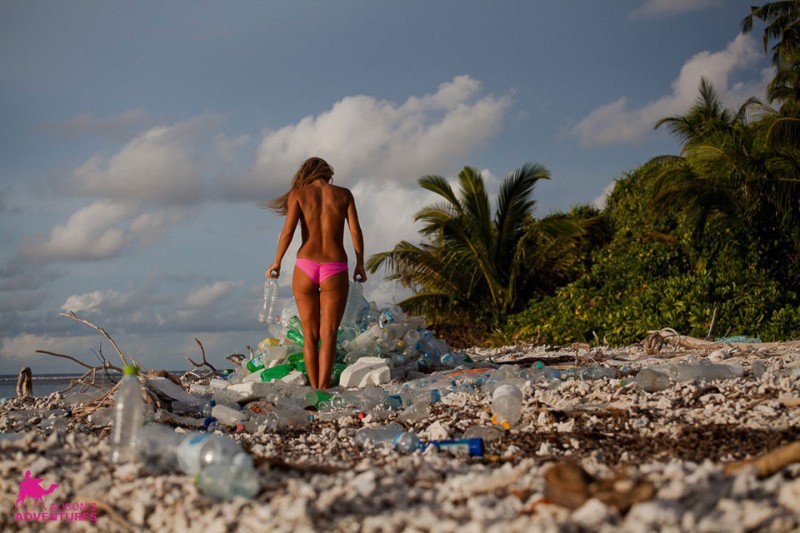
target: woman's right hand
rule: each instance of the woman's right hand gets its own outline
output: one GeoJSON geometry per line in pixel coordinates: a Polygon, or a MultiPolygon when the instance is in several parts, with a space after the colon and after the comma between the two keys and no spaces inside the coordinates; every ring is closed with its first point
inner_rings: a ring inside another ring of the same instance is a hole
{"type": "Polygon", "coordinates": [[[281,266],[279,262],[274,262],[267,270],[265,275],[269,278],[279,278],[281,266]],[[273,274],[274,271],[274,276],[273,274]]]}

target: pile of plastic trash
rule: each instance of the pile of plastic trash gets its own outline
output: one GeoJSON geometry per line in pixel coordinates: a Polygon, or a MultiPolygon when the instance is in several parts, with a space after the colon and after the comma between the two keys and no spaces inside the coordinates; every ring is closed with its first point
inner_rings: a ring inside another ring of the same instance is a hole
{"type": "Polygon", "coordinates": [[[146,385],[169,403],[168,409],[159,409],[146,419],[137,370],[129,367],[116,395],[111,436],[114,462],[139,461],[158,472],[181,471],[196,478],[201,490],[214,497],[253,496],[260,490],[258,476],[250,456],[228,434],[273,432],[286,428],[307,428],[313,420],[339,419],[344,416],[370,417],[374,421],[395,419],[382,427],[362,427],[355,432],[355,442],[362,446],[386,446],[405,454],[428,449],[472,456],[484,456],[486,442],[499,438],[505,429],[516,427],[522,418],[524,386],[556,388],[568,380],[618,379],[620,386],[634,386],[646,392],[661,391],[673,382],[728,379],[743,375],[742,366],[714,364],[707,360],[637,369],[599,366],[556,368],[539,363],[526,367],[472,361],[465,353],[453,350],[426,328],[426,318],[405,314],[398,306],[380,309],[364,300],[360,283],[352,285],[337,342],[334,376],[337,385],[325,391],[308,387],[302,353],[304,337],[296,306],[290,304],[279,315],[273,314],[278,285],[272,280],[265,285],[265,304],[259,319],[269,327],[270,336],[260,343],[258,351],[232,369],[207,381],[195,381],[185,388],[164,377],[146,377],[146,385]],[[475,425],[453,440],[422,440],[412,428],[432,415],[432,407],[451,394],[478,395],[491,405],[491,425],[475,425]],[[181,436],[170,425],[196,430],[181,436]]]}
{"type": "MultiPolygon", "coordinates": [[[[398,305],[382,309],[365,300],[361,283],[352,283],[338,335],[332,385],[340,384],[347,388],[388,383],[393,375],[404,378],[411,371],[427,373],[440,369],[453,368],[473,362],[465,353],[452,350],[445,341],[436,338],[435,333],[427,329],[425,317],[407,315],[398,305]]],[[[281,381],[294,384],[304,384],[308,382],[303,353],[304,337],[301,322],[294,299],[279,315],[275,313],[278,285],[274,279],[265,283],[264,304],[258,320],[267,327],[270,335],[258,345],[259,353],[251,353],[251,358],[227,377],[229,383],[281,381]]]]}

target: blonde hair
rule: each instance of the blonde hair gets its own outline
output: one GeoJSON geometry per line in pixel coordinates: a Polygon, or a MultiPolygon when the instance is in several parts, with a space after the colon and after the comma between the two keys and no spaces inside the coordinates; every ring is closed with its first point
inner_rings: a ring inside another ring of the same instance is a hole
{"type": "Polygon", "coordinates": [[[264,207],[272,210],[280,215],[286,215],[287,211],[289,194],[294,190],[309,184],[318,179],[324,179],[328,182],[332,177],[334,172],[332,166],[323,159],[318,157],[310,157],[300,167],[293,178],[290,190],[286,193],[264,204],[264,207]]]}

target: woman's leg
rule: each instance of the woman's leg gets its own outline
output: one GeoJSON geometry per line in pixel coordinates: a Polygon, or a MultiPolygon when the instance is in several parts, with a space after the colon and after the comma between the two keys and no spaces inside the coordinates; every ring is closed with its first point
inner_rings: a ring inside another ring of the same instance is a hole
{"type": "Polygon", "coordinates": [[[293,275],[292,285],[294,296],[296,301],[303,330],[304,344],[303,352],[310,383],[313,388],[319,388],[319,383],[317,378],[319,363],[318,344],[320,336],[320,296],[319,287],[310,279],[308,275],[296,266],[293,275]]]}
{"type": "Polygon", "coordinates": [[[329,388],[335,356],[337,335],[346,304],[349,289],[348,274],[346,270],[327,278],[321,282],[320,303],[320,336],[321,340],[320,359],[320,364],[318,372],[318,378],[319,388],[329,388]]]}

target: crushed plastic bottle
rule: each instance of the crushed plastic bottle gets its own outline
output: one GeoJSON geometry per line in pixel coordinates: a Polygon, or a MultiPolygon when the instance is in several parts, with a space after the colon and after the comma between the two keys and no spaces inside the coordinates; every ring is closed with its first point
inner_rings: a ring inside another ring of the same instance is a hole
{"type": "Polygon", "coordinates": [[[653,367],[654,369],[662,372],[668,375],[673,379],[679,382],[683,382],[709,380],[723,380],[736,378],[742,376],[744,372],[743,368],[739,365],[713,364],[704,359],[697,363],[686,363],[653,367]]]}
{"type": "Polygon", "coordinates": [[[211,416],[216,419],[220,423],[227,426],[235,426],[247,422],[248,419],[246,410],[237,410],[222,404],[213,405],[211,412],[211,416]]]}
{"type": "Polygon", "coordinates": [[[507,429],[517,424],[521,417],[522,409],[522,393],[517,386],[509,384],[505,384],[496,388],[492,395],[492,419],[494,424],[501,425],[507,429]]]}
{"type": "Polygon", "coordinates": [[[398,416],[397,420],[409,424],[415,424],[427,418],[430,414],[430,401],[423,399],[415,401],[413,404],[408,407],[398,416]]]}
{"type": "Polygon", "coordinates": [[[114,407],[114,414],[110,438],[111,450],[111,460],[116,463],[130,462],[136,458],[136,441],[143,424],[145,415],[145,406],[142,396],[142,392],[138,380],[138,368],[131,365],[126,365],[123,370],[124,376],[116,394],[116,399],[114,407]]]}
{"type": "Polygon", "coordinates": [[[636,376],[632,381],[635,383],[637,388],[646,392],[655,392],[663,390],[670,386],[670,378],[665,374],[656,370],[648,368],[644,368],[638,372],[636,376]]]}
{"type": "Polygon", "coordinates": [[[394,448],[403,453],[412,453],[420,448],[420,439],[414,432],[402,432],[395,435],[393,442],[394,448]]]}
{"type": "Polygon", "coordinates": [[[375,444],[393,444],[395,436],[403,432],[403,427],[398,424],[393,422],[381,428],[362,428],[357,431],[355,437],[356,444],[363,446],[367,441],[375,444]]]}
{"type": "Polygon", "coordinates": [[[143,427],[138,436],[137,457],[148,469],[157,473],[166,473],[175,470],[178,464],[176,451],[183,437],[177,434],[171,427],[161,424],[152,424],[143,427]]]}
{"type": "Polygon", "coordinates": [[[420,439],[413,432],[405,432],[399,424],[393,422],[382,428],[361,428],[356,433],[355,440],[357,444],[362,446],[368,442],[378,445],[390,446],[404,453],[411,453],[420,447],[420,439]]]}
{"type": "Polygon", "coordinates": [[[363,284],[359,282],[351,282],[349,288],[348,296],[343,316],[341,322],[342,326],[351,326],[359,324],[363,319],[370,307],[363,295],[363,284]]]}
{"type": "Polygon", "coordinates": [[[253,465],[252,458],[245,453],[239,453],[226,460],[210,464],[202,469],[197,477],[197,483],[200,489],[206,494],[213,497],[223,499],[231,499],[237,496],[252,498],[258,493],[260,486],[258,474],[253,465]]]}
{"type": "Polygon", "coordinates": [[[239,453],[243,453],[241,446],[235,441],[225,436],[207,433],[191,434],[184,438],[177,449],[177,455],[179,466],[184,473],[191,475],[196,475],[209,465],[222,462],[234,456],[239,453]]]}

